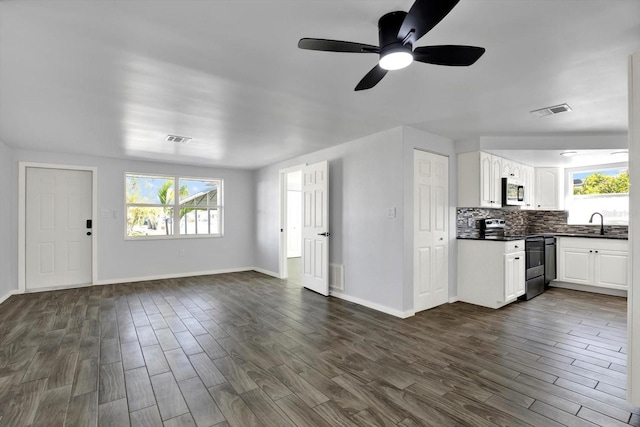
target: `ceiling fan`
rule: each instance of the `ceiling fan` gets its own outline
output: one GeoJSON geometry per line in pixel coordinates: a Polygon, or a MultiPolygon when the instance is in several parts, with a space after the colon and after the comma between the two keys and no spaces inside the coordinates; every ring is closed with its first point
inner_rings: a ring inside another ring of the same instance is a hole
{"type": "Polygon", "coordinates": [[[485,52],[485,48],[470,46],[450,45],[430,46],[413,48],[413,44],[440,22],[453,8],[460,0],[416,0],[408,12],[398,11],[387,13],[380,18],[378,23],[379,33],[379,46],[344,41],[312,38],[301,38],[298,44],[300,49],[353,53],[375,53],[380,55],[379,63],[355,86],[355,91],[369,89],[375,86],[389,71],[404,68],[414,61],[439,65],[458,66],[469,66],[476,62],[485,52]]]}

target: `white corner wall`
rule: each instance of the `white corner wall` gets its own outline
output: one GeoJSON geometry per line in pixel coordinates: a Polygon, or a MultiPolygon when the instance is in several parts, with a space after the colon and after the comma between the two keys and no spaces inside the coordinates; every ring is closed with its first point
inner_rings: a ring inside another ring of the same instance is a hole
{"type": "Polygon", "coordinates": [[[345,287],[342,297],[398,315],[403,308],[402,299],[403,198],[402,191],[402,131],[400,127],[263,168],[255,171],[255,185],[257,190],[256,245],[256,266],[279,276],[280,212],[279,171],[293,166],[325,160],[329,160],[329,197],[330,263],[344,265],[345,287]],[[386,209],[394,207],[397,211],[397,216],[391,219],[386,217],[386,209]]]}
{"type": "Polygon", "coordinates": [[[628,294],[628,399],[633,405],[640,406],[640,51],[630,56],[629,67],[629,138],[628,142],[629,150],[630,190],[630,204],[629,209],[630,213],[629,236],[631,261],[630,266],[630,286],[628,294]]]}
{"type": "MultiPolygon", "coordinates": [[[[345,289],[337,296],[401,317],[413,314],[413,241],[412,237],[413,217],[413,148],[419,148],[455,158],[453,141],[411,128],[400,127],[263,168],[255,172],[256,201],[256,267],[279,276],[280,212],[279,171],[293,166],[325,160],[329,160],[330,203],[330,263],[344,265],[345,289]],[[396,218],[387,218],[387,209],[396,208],[396,218]]],[[[450,197],[452,205],[452,238],[450,266],[450,288],[455,296],[455,204],[456,174],[455,161],[451,161],[451,187],[454,192],[450,197]]]]}
{"type": "MultiPolygon", "coordinates": [[[[113,283],[251,269],[254,265],[253,251],[254,235],[254,202],[253,175],[252,171],[217,168],[211,168],[86,156],[15,150],[14,163],[23,162],[97,167],[98,183],[98,211],[95,218],[94,234],[98,241],[97,258],[98,284],[113,283]],[[224,238],[196,238],[141,240],[125,240],[124,176],[126,172],[154,173],[209,178],[222,178],[224,182],[224,238]],[[180,249],[184,249],[184,256],[178,257],[180,249]]],[[[17,217],[10,223],[12,231],[18,228],[17,217]]],[[[17,194],[17,183],[12,186],[17,194]]]]}
{"type": "Polygon", "coordinates": [[[0,302],[3,301],[18,289],[17,280],[17,226],[16,222],[17,216],[17,209],[16,205],[17,197],[17,168],[12,160],[13,154],[12,150],[0,141],[0,302]]]}

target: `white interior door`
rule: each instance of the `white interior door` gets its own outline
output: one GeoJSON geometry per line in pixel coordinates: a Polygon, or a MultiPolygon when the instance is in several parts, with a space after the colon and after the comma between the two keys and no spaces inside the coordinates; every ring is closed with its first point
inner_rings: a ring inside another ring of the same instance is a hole
{"type": "Polygon", "coordinates": [[[304,287],[326,296],[329,294],[328,273],[329,238],[328,209],[328,162],[324,161],[303,167],[302,176],[303,219],[302,228],[302,275],[301,280],[304,287]]]}
{"type": "Polygon", "coordinates": [[[87,221],[92,219],[92,171],[54,169],[26,167],[25,251],[25,281],[27,290],[33,290],[92,283],[92,232],[87,221]]]}
{"type": "Polygon", "coordinates": [[[448,295],[449,205],[448,158],[440,155],[414,150],[414,311],[419,311],[435,307],[444,303],[448,302],[448,295]]]}

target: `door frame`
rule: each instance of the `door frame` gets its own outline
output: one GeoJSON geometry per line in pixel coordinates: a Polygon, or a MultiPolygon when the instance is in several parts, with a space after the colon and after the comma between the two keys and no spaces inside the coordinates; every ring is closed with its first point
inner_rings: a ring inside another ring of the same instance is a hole
{"type": "Polygon", "coordinates": [[[286,168],[279,170],[280,205],[280,224],[279,257],[279,279],[288,279],[287,252],[287,241],[288,236],[287,229],[287,206],[288,202],[287,183],[287,174],[295,172],[302,172],[305,167],[309,164],[306,163],[286,168]]]}
{"type": "Polygon", "coordinates": [[[70,165],[49,164],[45,163],[19,162],[18,167],[18,290],[21,294],[27,292],[26,287],[26,172],[27,168],[37,168],[62,170],[85,171],[92,172],[92,217],[93,221],[92,236],[92,252],[91,273],[92,281],[90,285],[95,285],[97,282],[97,239],[98,233],[97,210],[97,181],[97,167],[70,165]]]}
{"type": "Polygon", "coordinates": [[[449,202],[447,208],[447,216],[448,222],[447,231],[447,235],[449,239],[447,257],[448,257],[447,284],[447,297],[448,303],[454,302],[450,296],[451,284],[451,276],[450,272],[451,258],[451,231],[452,227],[451,214],[451,156],[447,154],[426,149],[414,146],[411,152],[411,163],[412,167],[411,172],[411,198],[412,202],[411,209],[411,226],[412,234],[411,243],[412,247],[411,264],[412,268],[411,272],[412,290],[412,301],[413,299],[412,310],[413,314],[417,313],[416,308],[416,301],[417,285],[414,274],[416,266],[415,247],[415,235],[417,231],[415,221],[415,206],[416,202],[414,190],[416,182],[415,177],[415,170],[413,166],[415,161],[415,151],[419,151],[430,154],[436,155],[447,158],[448,168],[448,187],[447,189],[449,202]]]}

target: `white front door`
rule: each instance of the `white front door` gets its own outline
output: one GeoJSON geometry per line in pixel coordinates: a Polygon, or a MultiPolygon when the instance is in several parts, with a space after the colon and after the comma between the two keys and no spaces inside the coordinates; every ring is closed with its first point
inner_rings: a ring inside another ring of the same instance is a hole
{"type": "Polygon", "coordinates": [[[414,308],[415,312],[435,307],[444,303],[448,302],[448,290],[449,210],[448,157],[438,155],[417,150],[414,150],[414,308]]]}
{"type": "Polygon", "coordinates": [[[302,226],[302,285],[311,290],[326,296],[329,292],[328,273],[329,238],[328,209],[328,162],[324,161],[303,167],[302,174],[302,197],[303,201],[302,226]]]}
{"type": "Polygon", "coordinates": [[[34,290],[92,283],[92,231],[87,221],[92,219],[92,172],[88,171],[26,167],[25,253],[25,281],[27,290],[34,290]]]}

